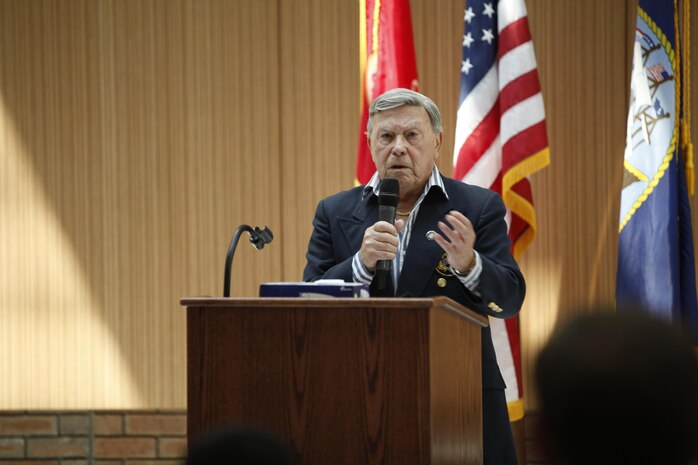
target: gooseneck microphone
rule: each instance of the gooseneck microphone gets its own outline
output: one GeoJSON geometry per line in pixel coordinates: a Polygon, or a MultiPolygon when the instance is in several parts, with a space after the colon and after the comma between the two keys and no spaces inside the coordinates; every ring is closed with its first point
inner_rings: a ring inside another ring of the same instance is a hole
{"type": "MultiPolygon", "coordinates": [[[[381,181],[379,195],[379,221],[385,221],[394,224],[399,198],[399,183],[397,179],[393,178],[386,178],[381,181]]],[[[377,287],[381,290],[385,289],[386,283],[392,269],[392,260],[379,260],[376,265],[376,269],[375,276],[377,280],[377,287]]]]}
{"type": "Polygon", "coordinates": [[[231,241],[229,247],[226,257],[224,275],[224,288],[223,297],[230,297],[230,280],[234,253],[239,239],[243,232],[247,232],[251,243],[256,249],[261,250],[264,246],[273,240],[273,233],[266,225],[263,230],[258,227],[253,228],[246,224],[242,224],[237,228],[231,241]]]}

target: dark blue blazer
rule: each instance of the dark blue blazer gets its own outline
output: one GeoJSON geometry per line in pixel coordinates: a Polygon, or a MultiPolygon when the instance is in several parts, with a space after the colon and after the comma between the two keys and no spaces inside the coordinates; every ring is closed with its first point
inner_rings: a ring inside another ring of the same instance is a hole
{"type": "MultiPolygon", "coordinates": [[[[521,307],[525,293],[525,281],[510,251],[510,243],[504,218],[506,209],[499,195],[490,190],[466,184],[444,177],[444,185],[449,198],[445,197],[440,189],[434,187],[428,193],[420,207],[404,260],[395,295],[417,297],[446,296],[483,315],[504,318],[515,315],[521,307]],[[439,231],[437,224],[451,210],[458,210],[470,220],[477,235],[474,247],[481,257],[483,268],[480,278],[479,296],[472,293],[454,276],[446,276],[446,287],[438,287],[437,280],[444,277],[435,270],[445,252],[434,242],[426,239],[429,230],[439,231]]],[[[304,281],[336,278],[352,282],[352,258],[360,248],[365,230],[378,220],[378,199],[374,193],[365,196],[361,186],[328,197],[318,204],[313,222],[314,227],[306,256],[307,262],[304,272],[304,281]]],[[[483,389],[504,389],[505,385],[497,364],[490,331],[489,326],[482,331],[483,389]]],[[[372,286],[370,295],[378,295],[377,290],[372,286]]]]}

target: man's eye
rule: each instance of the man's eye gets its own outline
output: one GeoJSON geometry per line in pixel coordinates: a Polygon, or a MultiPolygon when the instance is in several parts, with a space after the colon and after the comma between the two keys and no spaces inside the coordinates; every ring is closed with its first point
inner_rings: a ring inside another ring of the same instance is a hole
{"type": "Polygon", "coordinates": [[[391,139],[393,137],[389,134],[383,133],[385,134],[382,134],[378,137],[383,141],[387,141],[391,139]]]}

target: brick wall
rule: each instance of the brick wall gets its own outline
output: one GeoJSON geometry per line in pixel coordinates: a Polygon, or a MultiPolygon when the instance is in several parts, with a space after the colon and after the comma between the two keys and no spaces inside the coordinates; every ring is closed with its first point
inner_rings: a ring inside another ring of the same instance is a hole
{"type": "Polygon", "coordinates": [[[183,465],[186,452],[186,411],[128,411],[22,412],[0,412],[0,465],[26,464],[31,465],[183,465]]]}
{"type": "MultiPolygon", "coordinates": [[[[0,412],[0,465],[183,465],[186,453],[186,410],[176,411],[133,411],[21,412],[0,412]]],[[[531,465],[545,465],[545,460],[540,449],[538,430],[538,416],[536,412],[527,412],[525,418],[526,464],[531,465]]]]}

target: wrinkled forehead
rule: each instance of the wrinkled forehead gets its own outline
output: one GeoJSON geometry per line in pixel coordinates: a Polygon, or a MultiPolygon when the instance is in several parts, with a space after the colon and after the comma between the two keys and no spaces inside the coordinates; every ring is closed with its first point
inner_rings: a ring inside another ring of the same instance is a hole
{"type": "Polygon", "coordinates": [[[373,120],[374,131],[380,130],[403,131],[409,129],[417,129],[424,130],[424,128],[431,128],[431,124],[426,110],[420,106],[415,106],[403,105],[403,106],[381,111],[375,114],[373,120]]]}

